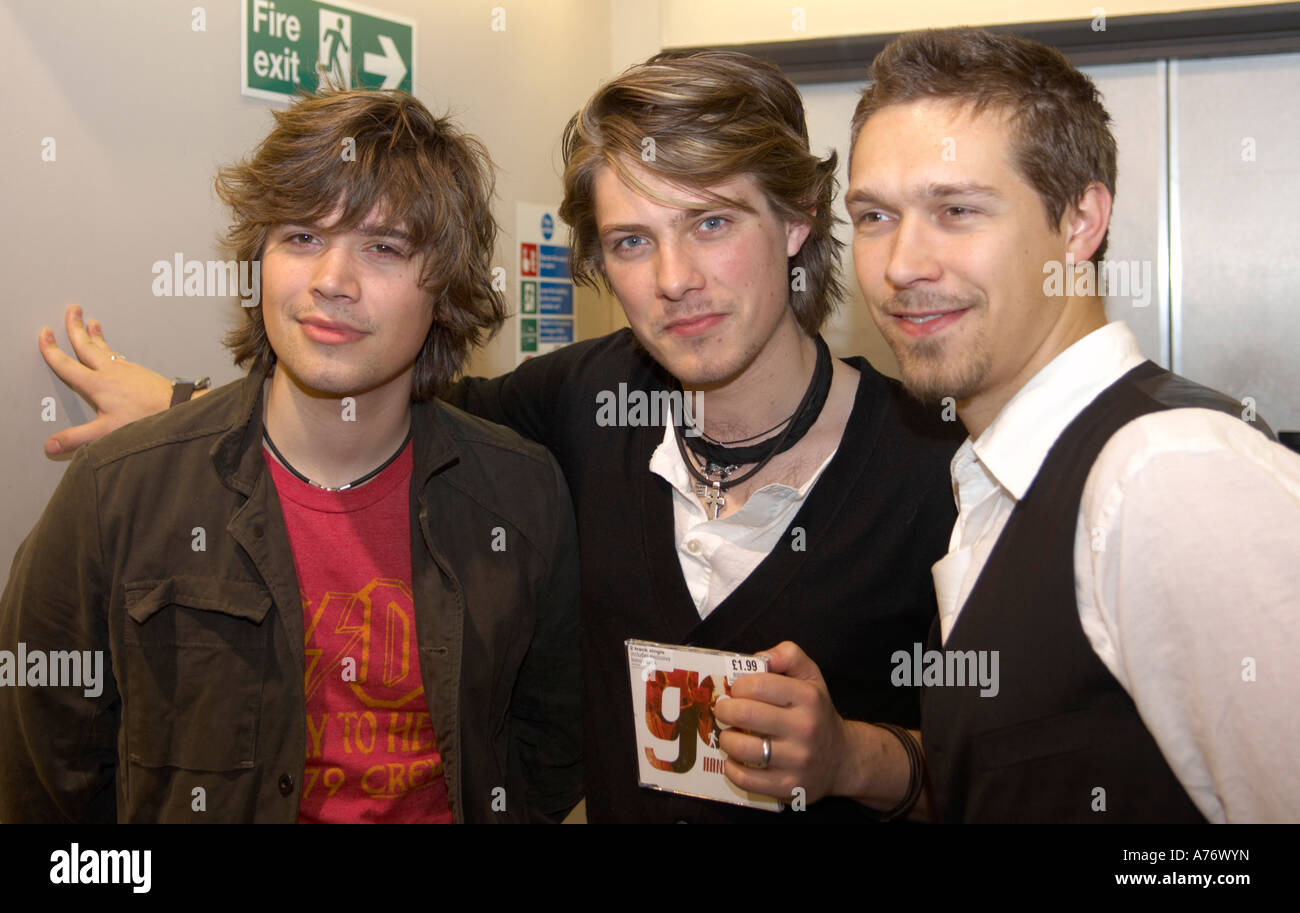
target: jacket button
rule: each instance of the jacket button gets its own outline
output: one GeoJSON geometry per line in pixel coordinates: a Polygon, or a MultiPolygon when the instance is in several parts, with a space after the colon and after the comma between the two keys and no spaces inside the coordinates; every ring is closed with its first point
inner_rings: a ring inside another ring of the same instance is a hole
{"type": "Polygon", "coordinates": [[[279,789],[282,795],[287,796],[293,792],[294,786],[293,778],[287,774],[282,774],[278,783],[279,789]]]}
{"type": "Polygon", "coordinates": [[[262,538],[263,534],[263,529],[261,525],[256,525],[252,527],[252,533],[254,537],[258,539],[262,538]]]}

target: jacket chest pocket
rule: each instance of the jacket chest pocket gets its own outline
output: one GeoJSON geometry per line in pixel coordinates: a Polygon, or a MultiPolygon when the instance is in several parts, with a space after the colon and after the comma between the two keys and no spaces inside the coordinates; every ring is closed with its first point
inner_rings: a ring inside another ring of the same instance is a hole
{"type": "Polygon", "coordinates": [[[225,771],[253,768],[264,678],[271,647],[271,625],[264,624],[273,601],[265,588],[251,582],[193,578],[127,583],[125,597],[126,615],[124,637],[126,669],[117,673],[126,683],[123,707],[127,760],[148,768],[170,767],[200,771],[225,771]]]}

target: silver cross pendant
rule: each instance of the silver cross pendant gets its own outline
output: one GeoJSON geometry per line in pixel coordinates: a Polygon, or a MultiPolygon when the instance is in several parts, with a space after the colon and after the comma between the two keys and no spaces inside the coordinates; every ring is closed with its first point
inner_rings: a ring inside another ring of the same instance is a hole
{"type": "Polygon", "coordinates": [[[706,507],[712,508],[712,519],[718,519],[719,513],[726,503],[726,498],[717,482],[714,482],[713,487],[706,489],[704,496],[706,507]]]}

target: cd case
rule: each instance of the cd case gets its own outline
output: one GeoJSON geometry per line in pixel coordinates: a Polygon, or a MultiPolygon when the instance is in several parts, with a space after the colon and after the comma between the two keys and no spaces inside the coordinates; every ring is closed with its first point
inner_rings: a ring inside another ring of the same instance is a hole
{"type": "Polygon", "coordinates": [[[640,786],[778,812],[782,805],[777,799],[739,789],[724,775],[724,756],[717,742],[723,727],[712,715],[718,699],[729,697],[731,686],[740,675],[767,671],[767,660],[758,656],[630,639],[626,643],[636,734],[640,786]]]}

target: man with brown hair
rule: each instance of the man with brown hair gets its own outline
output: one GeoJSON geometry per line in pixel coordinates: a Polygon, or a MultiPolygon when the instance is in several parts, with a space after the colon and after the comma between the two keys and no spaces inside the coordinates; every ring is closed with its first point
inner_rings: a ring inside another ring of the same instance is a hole
{"type": "Polygon", "coordinates": [[[775,67],[737,53],[662,54],[603,85],[571,120],[563,139],[565,196],[560,215],[571,225],[575,279],[606,284],[622,303],[632,330],[564,351],[550,365],[466,390],[470,402],[575,458],[565,469],[578,495],[579,527],[607,543],[616,530],[636,548],[603,547],[584,567],[588,807],[594,819],[743,820],[765,815],[637,790],[633,725],[628,710],[601,717],[592,709],[627,691],[624,639],[632,637],[745,652],[768,650],[772,674],[742,677],[714,715],[739,730],[721,733],[726,775],[741,788],[785,800],[815,819],[868,817],[871,806],[901,815],[917,797],[880,804],[868,779],[884,739],[901,753],[915,714],[915,692],[889,684],[888,654],[929,624],[932,594],[924,569],[939,550],[952,510],[940,471],[955,444],[942,426],[860,358],[833,361],[818,332],[840,296],[837,243],[832,236],[835,159],[811,153],[799,93],[775,67]],[[703,416],[695,438],[668,424],[613,430],[592,426],[590,405],[598,392],[624,381],[634,390],[702,392],[703,416]],[[517,391],[562,383],[577,389],[554,408],[527,402],[517,391]],[[627,580],[648,580],[644,592],[627,593],[627,580]]]}
{"type": "MultiPolygon", "coordinates": [[[[580,281],[605,281],[622,302],[632,329],[566,347],[494,380],[469,379],[446,393],[451,401],[549,446],[575,495],[582,546],[586,798],[591,821],[796,821],[905,815],[918,795],[919,775],[875,783],[882,752],[906,758],[919,717],[918,689],[893,686],[889,656],[923,638],[934,612],[929,566],[940,555],[954,516],[944,468],[958,442],[946,426],[860,358],[834,360],[817,333],[840,296],[837,243],[832,236],[835,159],[812,154],[798,90],[771,64],[735,53],[663,54],[630,69],[598,90],[565,130],[565,218],[573,228],[573,272],[580,281]],[[726,775],[743,788],[776,797],[801,810],[782,815],[641,789],[624,641],[631,638],[769,654],[771,674],[742,677],[716,715],[743,730],[722,733],[726,775]],[[625,395],[703,395],[704,408],[694,428],[628,413],[622,425],[605,422],[599,405],[621,389],[625,395]]],[[[87,340],[74,320],[69,329],[88,370],[42,344],[53,367],[99,402],[110,399],[114,376],[138,378],[162,409],[171,390],[163,378],[109,360],[101,333],[87,340]]]]}
{"type": "Polygon", "coordinates": [[[970,435],[951,462],[959,515],[947,555],[933,567],[939,613],[930,647],[945,659],[996,657],[1000,680],[995,695],[929,680],[923,695],[924,746],[940,815],[950,821],[1300,821],[1300,792],[1293,768],[1300,742],[1293,702],[1299,690],[1295,560],[1300,546],[1300,458],[1276,443],[1261,420],[1244,421],[1241,403],[1166,372],[1143,358],[1124,323],[1108,323],[1094,277],[1105,248],[1116,178],[1116,146],[1096,87],[1057,51],[1022,39],[972,29],[904,34],[880,52],[854,117],[848,209],[853,223],[855,268],[874,320],[897,355],[907,388],[926,402],[949,397],[970,435]],[[1056,269],[1068,275],[1059,288],[1046,278],[1056,269]]]}
{"type": "Polygon", "coordinates": [[[490,210],[493,174],[482,145],[401,92],[324,91],[275,114],[275,127],[249,159],[218,174],[217,192],[235,213],[227,244],[241,261],[261,261],[261,300],[227,341],[248,376],[165,414],[140,421],[78,452],[39,522],[16,556],[0,610],[0,646],[27,658],[74,650],[109,656],[113,677],[94,695],[33,679],[0,690],[0,819],[7,821],[557,821],[577,802],[580,786],[577,543],[567,486],[543,447],[433,400],[460,369],[471,347],[504,319],[503,302],[489,282],[496,227],[490,210]]]}

